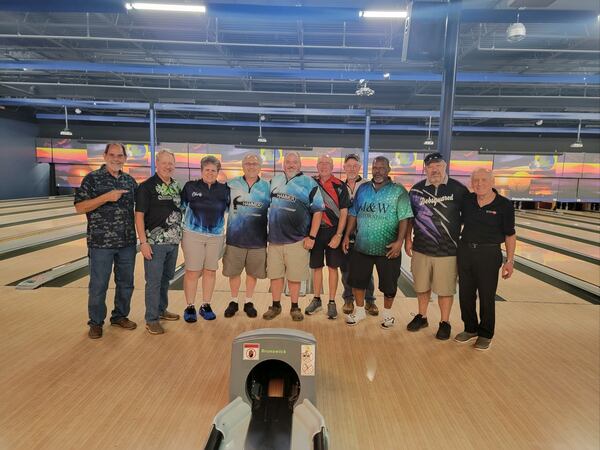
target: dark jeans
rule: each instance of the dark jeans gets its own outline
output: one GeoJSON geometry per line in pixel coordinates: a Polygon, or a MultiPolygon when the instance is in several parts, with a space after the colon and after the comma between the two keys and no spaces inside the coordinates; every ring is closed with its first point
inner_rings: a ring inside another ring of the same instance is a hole
{"type": "Polygon", "coordinates": [[[178,245],[160,244],[162,245],[151,245],[153,254],[151,260],[144,259],[145,279],[145,307],[146,305],[145,320],[147,323],[158,322],[160,314],[164,313],[168,305],[168,296],[169,282],[174,277],[178,252],[178,245]]]}
{"type": "Polygon", "coordinates": [[[134,288],[134,274],[136,250],[134,246],[112,249],[102,249],[92,248],[88,249],[90,277],[88,292],[89,293],[88,302],[89,325],[103,325],[107,314],[106,297],[110,276],[114,265],[114,278],[116,286],[114,302],[114,308],[111,314],[111,323],[127,317],[130,311],[131,298],[134,288]]]}
{"type": "Polygon", "coordinates": [[[461,317],[465,325],[465,332],[476,333],[480,336],[491,339],[494,335],[495,321],[495,298],[498,281],[498,273],[502,263],[502,254],[499,246],[483,246],[475,248],[469,248],[462,240],[459,245],[457,258],[459,278],[459,296],[461,312],[461,317]],[[477,295],[479,296],[480,306],[480,320],[478,320],[476,308],[477,295]]]}
{"type": "MultiPolygon", "coordinates": [[[[354,301],[354,297],[353,295],[352,288],[349,284],[348,280],[349,276],[349,261],[350,257],[353,247],[352,243],[347,256],[346,257],[346,263],[340,268],[342,276],[342,283],[344,288],[343,292],[342,297],[345,303],[350,303],[354,301]]],[[[371,274],[371,278],[365,294],[365,301],[370,304],[375,302],[376,299],[374,295],[374,280],[371,274]]]]}

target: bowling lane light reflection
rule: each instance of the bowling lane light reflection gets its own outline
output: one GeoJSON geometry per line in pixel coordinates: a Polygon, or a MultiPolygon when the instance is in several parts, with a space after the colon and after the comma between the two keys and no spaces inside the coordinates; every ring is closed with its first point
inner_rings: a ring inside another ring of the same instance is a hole
{"type": "Polygon", "coordinates": [[[367,379],[372,383],[374,379],[376,374],[377,368],[377,362],[374,356],[372,355],[368,355],[366,361],[366,373],[367,379]]]}

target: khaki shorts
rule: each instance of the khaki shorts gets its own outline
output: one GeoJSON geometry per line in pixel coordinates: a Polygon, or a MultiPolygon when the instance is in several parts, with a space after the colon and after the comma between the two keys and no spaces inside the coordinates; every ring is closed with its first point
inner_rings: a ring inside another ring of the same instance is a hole
{"type": "Polygon", "coordinates": [[[239,276],[245,268],[247,274],[255,278],[263,279],[266,278],[266,257],[267,253],[266,248],[248,249],[230,245],[226,245],[223,260],[223,275],[227,277],[232,277],[239,276]]]}
{"type": "Polygon", "coordinates": [[[439,296],[451,296],[456,293],[457,273],[457,260],[456,256],[440,257],[435,257],[426,255],[413,250],[413,255],[411,259],[411,270],[414,282],[414,288],[417,293],[424,293],[430,290],[439,296]]]}
{"type": "Polygon", "coordinates": [[[185,269],[192,271],[200,271],[204,269],[211,270],[218,270],[218,261],[222,256],[223,252],[224,236],[212,236],[184,230],[181,244],[184,255],[185,269]]]}
{"type": "Polygon", "coordinates": [[[269,279],[277,279],[285,277],[288,281],[299,282],[309,279],[310,275],[309,266],[309,251],[303,247],[303,240],[292,244],[285,244],[281,245],[275,244],[269,244],[267,254],[267,275],[269,279]]]}

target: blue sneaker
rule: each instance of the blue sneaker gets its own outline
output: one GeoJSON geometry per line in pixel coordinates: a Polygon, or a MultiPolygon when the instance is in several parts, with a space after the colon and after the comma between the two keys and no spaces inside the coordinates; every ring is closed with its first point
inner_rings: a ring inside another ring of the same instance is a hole
{"type": "Polygon", "coordinates": [[[194,305],[189,305],[184,311],[184,320],[189,323],[192,323],[197,321],[197,314],[194,305]]]}
{"type": "Polygon", "coordinates": [[[206,320],[214,320],[216,317],[215,313],[212,310],[210,304],[205,304],[200,307],[199,314],[206,320]]]}

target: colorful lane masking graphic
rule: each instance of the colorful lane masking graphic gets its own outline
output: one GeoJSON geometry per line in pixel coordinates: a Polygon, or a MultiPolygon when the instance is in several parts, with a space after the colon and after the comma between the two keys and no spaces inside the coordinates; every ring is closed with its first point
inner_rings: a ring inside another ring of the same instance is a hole
{"type": "MultiPolygon", "coordinates": [[[[496,187],[501,194],[515,200],[599,202],[600,168],[600,154],[581,153],[514,155],[498,155],[480,154],[478,150],[453,151],[449,172],[452,177],[469,187],[471,171],[480,167],[493,170],[496,177],[496,187]]],[[[362,155],[362,148],[315,147],[308,149],[262,148],[217,144],[195,143],[161,143],[156,150],[168,150],[175,154],[176,168],[174,176],[181,184],[200,177],[200,162],[204,156],[211,155],[220,160],[222,165],[219,181],[224,182],[242,174],[241,161],[246,153],[257,153],[263,158],[262,178],[268,180],[282,171],[283,156],[292,151],[298,151],[302,157],[302,170],[308,175],[317,175],[316,163],[320,155],[330,155],[334,164],[334,175],[343,178],[343,161],[346,155],[354,153],[362,155]]],[[[103,154],[106,143],[91,143],[68,139],[38,138],[36,145],[36,155],[38,163],[55,163],[57,187],[70,188],[79,186],[83,177],[103,164],[103,154]]],[[[392,165],[391,177],[407,189],[423,178],[423,159],[427,151],[374,151],[369,152],[369,170],[374,158],[379,155],[387,157],[392,165]]],[[[128,159],[124,170],[129,173],[140,183],[150,176],[150,151],[148,143],[125,143],[128,159]]]]}

